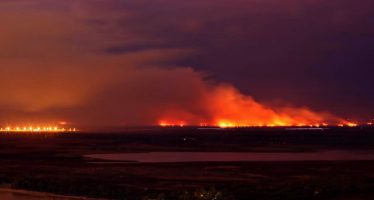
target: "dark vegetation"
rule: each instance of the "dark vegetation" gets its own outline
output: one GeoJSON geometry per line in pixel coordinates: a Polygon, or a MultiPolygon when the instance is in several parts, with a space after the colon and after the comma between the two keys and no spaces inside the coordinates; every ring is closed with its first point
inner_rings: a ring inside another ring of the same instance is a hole
{"type": "Polygon", "coordinates": [[[139,129],[125,130],[121,133],[84,133],[53,135],[0,134],[0,184],[10,185],[14,188],[68,195],[118,199],[156,199],[211,200],[216,199],[241,200],[255,199],[266,200],[337,199],[341,200],[366,199],[374,199],[374,161],[294,162],[191,163],[157,164],[100,162],[83,158],[84,154],[127,152],[162,151],[254,151],[269,152],[286,151],[293,152],[326,150],[330,149],[363,150],[374,150],[374,130],[370,128],[336,129],[321,131],[306,131],[298,132],[273,129],[197,130],[192,128],[176,129],[139,129]]]}

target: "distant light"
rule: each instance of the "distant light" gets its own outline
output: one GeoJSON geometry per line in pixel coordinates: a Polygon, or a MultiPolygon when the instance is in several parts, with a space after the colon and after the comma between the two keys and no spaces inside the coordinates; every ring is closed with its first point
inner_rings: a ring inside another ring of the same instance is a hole
{"type": "Polygon", "coordinates": [[[347,122],[347,126],[350,127],[357,127],[359,125],[356,123],[349,122],[348,124],[347,122]]]}
{"type": "Polygon", "coordinates": [[[61,121],[57,123],[60,125],[66,125],[68,123],[64,121],[61,121]]]}
{"type": "MultiPolygon", "coordinates": [[[[21,128],[22,126],[17,126],[11,127],[13,126],[8,126],[4,128],[0,128],[0,132],[9,132],[28,133],[60,133],[67,132],[66,129],[67,128],[61,128],[57,126],[28,126],[30,127],[24,126],[21,128]]],[[[78,130],[75,128],[69,128],[69,132],[75,132],[78,130]]]]}

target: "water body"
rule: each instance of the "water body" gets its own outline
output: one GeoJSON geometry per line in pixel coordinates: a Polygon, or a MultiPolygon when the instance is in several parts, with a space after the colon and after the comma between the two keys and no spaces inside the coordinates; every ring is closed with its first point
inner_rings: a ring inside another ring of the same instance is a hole
{"type": "Polygon", "coordinates": [[[262,153],[254,152],[158,152],[136,153],[99,154],[87,155],[84,157],[91,158],[112,161],[122,161],[146,163],[166,163],[189,162],[261,162],[301,161],[363,161],[374,160],[374,151],[323,151],[319,152],[303,152],[299,153],[287,152],[262,153]]]}
{"type": "Polygon", "coordinates": [[[82,200],[86,198],[65,197],[63,196],[52,195],[44,193],[32,192],[25,191],[21,190],[1,189],[0,190],[0,200],[82,200]]]}

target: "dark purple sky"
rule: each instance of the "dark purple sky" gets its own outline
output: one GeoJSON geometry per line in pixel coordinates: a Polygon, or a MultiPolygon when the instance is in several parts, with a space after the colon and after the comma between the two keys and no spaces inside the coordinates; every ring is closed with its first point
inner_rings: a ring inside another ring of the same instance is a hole
{"type": "Polygon", "coordinates": [[[365,119],[374,118],[374,29],[374,2],[370,0],[206,0],[195,1],[173,0],[16,0],[1,0],[0,5],[0,115],[0,122],[5,123],[20,120],[41,121],[45,119],[61,120],[89,124],[103,122],[103,124],[133,123],[140,124],[152,123],[166,110],[177,108],[188,118],[192,115],[204,117],[207,111],[201,111],[201,99],[205,98],[205,93],[222,84],[230,84],[245,94],[271,107],[285,106],[307,107],[317,111],[328,111],[344,118],[365,119]]]}

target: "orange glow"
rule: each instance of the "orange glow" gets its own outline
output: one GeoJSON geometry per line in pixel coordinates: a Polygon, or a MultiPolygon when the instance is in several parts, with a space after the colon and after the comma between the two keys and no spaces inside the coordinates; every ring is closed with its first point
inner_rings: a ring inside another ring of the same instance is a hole
{"type": "Polygon", "coordinates": [[[159,126],[164,127],[182,127],[186,126],[186,122],[182,121],[172,122],[170,122],[162,120],[159,122],[159,126]]]}
{"type": "MultiPolygon", "coordinates": [[[[268,124],[259,124],[255,125],[249,124],[244,124],[228,121],[219,121],[218,123],[214,124],[200,123],[199,125],[189,124],[181,124],[173,123],[161,122],[160,121],[159,126],[164,127],[181,127],[190,126],[209,127],[230,128],[242,128],[249,127],[253,128],[258,127],[256,128],[266,127],[270,128],[275,127],[307,127],[316,128],[332,126],[343,127],[357,127],[360,125],[356,123],[347,122],[347,123],[334,124],[330,125],[326,123],[318,124],[283,124],[279,123],[275,124],[274,123],[268,124]]],[[[367,123],[367,125],[371,126],[374,124],[372,123],[367,123]]]]}
{"type": "Polygon", "coordinates": [[[295,126],[300,127],[325,127],[330,126],[353,127],[357,127],[359,123],[354,123],[340,118],[326,112],[316,112],[304,107],[299,108],[289,107],[279,107],[273,108],[258,102],[251,97],[242,94],[234,88],[230,86],[221,86],[214,89],[207,94],[201,103],[204,116],[196,115],[184,115],[188,117],[183,118],[183,115],[173,114],[174,113],[184,113],[179,111],[166,111],[170,114],[165,114],[158,124],[163,127],[178,126],[182,120],[183,122],[183,126],[187,125],[194,126],[199,126],[203,127],[208,126],[224,128],[247,127],[291,127],[295,126]]]}
{"type": "Polygon", "coordinates": [[[217,126],[221,128],[229,128],[236,127],[240,126],[240,125],[230,122],[225,121],[222,121],[218,122],[217,126]]]}
{"type": "Polygon", "coordinates": [[[50,126],[8,126],[4,128],[0,128],[0,132],[7,132],[26,133],[58,133],[71,132],[75,132],[78,131],[74,128],[69,128],[68,131],[66,131],[67,129],[56,126],[52,126],[48,125],[50,126]]]}
{"type": "Polygon", "coordinates": [[[346,124],[347,126],[352,127],[357,127],[358,125],[359,124],[355,123],[350,122],[346,124]]]}
{"type": "Polygon", "coordinates": [[[64,121],[61,121],[57,123],[60,125],[67,125],[68,123],[64,121]]]}

